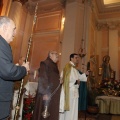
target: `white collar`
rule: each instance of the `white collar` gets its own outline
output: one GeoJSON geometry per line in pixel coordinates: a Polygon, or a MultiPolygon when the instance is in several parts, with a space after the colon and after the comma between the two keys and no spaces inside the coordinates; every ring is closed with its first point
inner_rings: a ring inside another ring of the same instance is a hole
{"type": "Polygon", "coordinates": [[[76,65],[71,61],[70,60],[70,64],[74,66],[76,65]]]}

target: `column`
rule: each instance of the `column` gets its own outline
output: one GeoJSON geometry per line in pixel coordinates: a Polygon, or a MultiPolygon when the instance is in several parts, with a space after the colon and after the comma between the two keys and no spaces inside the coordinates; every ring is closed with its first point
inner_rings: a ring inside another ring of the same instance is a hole
{"type": "Polygon", "coordinates": [[[116,71],[116,79],[117,81],[119,77],[118,72],[118,30],[109,30],[109,49],[110,63],[113,70],[116,71]]]}
{"type": "Polygon", "coordinates": [[[84,8],[83,4],[79,2],[76,0],[72,0],[72,2],[67,2],[66,6],[65,15],[64,33],[63,38],[62,45],[62,49],[61,64],[61,70],[62,70],[66,63],[69,62],[69,58],[70,54],[75,52],[77,53],[79,49],[80,45],[80,42],[82,38],[82,34],[83,20],[83,16],[84,8]]]}
{"type": "Polygon", "coordinates": [[[100,67],[102,62],[103,62],[102,59],[103,59],[102,56],[102,51],[101,53],[102,49],[102,31],[97,31],[96,35],[97,34],[96,40],[97,38],[97,47],[96,54],[100,56],[99,57],[98,59],[100,59],[98,61],[100,62],[98,63],[100,67]]]}
{"type": "Polygon", "coordinates": [[[84,5],[83,18],[83,26],[82,39],[83,39],[85,43],[84,47],[86,52],[86,56],[82,58],[81,65],[81,71],[84,72],[86,71],[87,67],[85,65],[87,65],[88,60],[89,62],[90,56],[90,47],[89,49],[90,45],[90,38],[91,40],[90,29],[91,28],[90,25],[92,24],[91,13],[92,15],[91,6],[91,1],[84,1],[84,5]],[[84,65],[82,65],[83,63],[84,65]]]}

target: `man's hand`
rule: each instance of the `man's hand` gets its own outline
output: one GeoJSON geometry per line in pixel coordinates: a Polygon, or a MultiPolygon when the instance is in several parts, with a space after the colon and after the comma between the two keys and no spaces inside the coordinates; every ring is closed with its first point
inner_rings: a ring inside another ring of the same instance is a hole
{"type": "Polygon", "coordinates": [[[90,71],[89,69],[88,72],[87,70],[85,74],[88,76],[90,71]]]}
{"type": "Polygon", "coordinates": [[[30,70],[29,66],[29,62],[26,62],[25,64],[25,62],[21,65],[24,66],[26,68],[27,72],[30,70]]]}
{"type": "Polygon", "coordinates": [[[47,95],[43,95],[43,100],[49,100],[49,96],[47,95]]]}
{"type": "Polygon", "coordinates": [[[78,78],[77,83],[79,86],[80,84],[80,80],[78,78]]]}
{"type": "Polygon", "coordinates": [[[60,79],[60,84],[64,83],[63,82],[63,79],[61,77],[60,79]]]}
{"type": "Polygon", "coordinates": [[[25,61],[25,57],[21,57],[19,60],[19,65],[22,65],[25,61]]]}
{"type": "Polygon", "coordinates": [[[80,79],[76,80],[75,85],[77,84],[80,85],[80,80],[78,80],[80,79]]]}

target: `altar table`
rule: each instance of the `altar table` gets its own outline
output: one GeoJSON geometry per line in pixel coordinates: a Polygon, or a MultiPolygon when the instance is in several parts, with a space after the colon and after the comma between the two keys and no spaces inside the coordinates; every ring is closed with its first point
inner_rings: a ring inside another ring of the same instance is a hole
{"type": "Polygon", "coordinates": [[[97,96],[96,99],[96,104],[98,104],[99,108],[99,113],[112,114],[120,114],[120,97],[108,96],[97,96]]]}

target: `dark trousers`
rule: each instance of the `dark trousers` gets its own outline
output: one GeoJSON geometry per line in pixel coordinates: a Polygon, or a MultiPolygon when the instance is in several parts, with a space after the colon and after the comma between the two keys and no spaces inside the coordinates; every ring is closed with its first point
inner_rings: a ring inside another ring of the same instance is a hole
{"type": "Polygon", "coordinates": [[[11,101],[8,102],[0,101],[0,120],[8,120],[8,119],[10,115],[11,101]]]}

